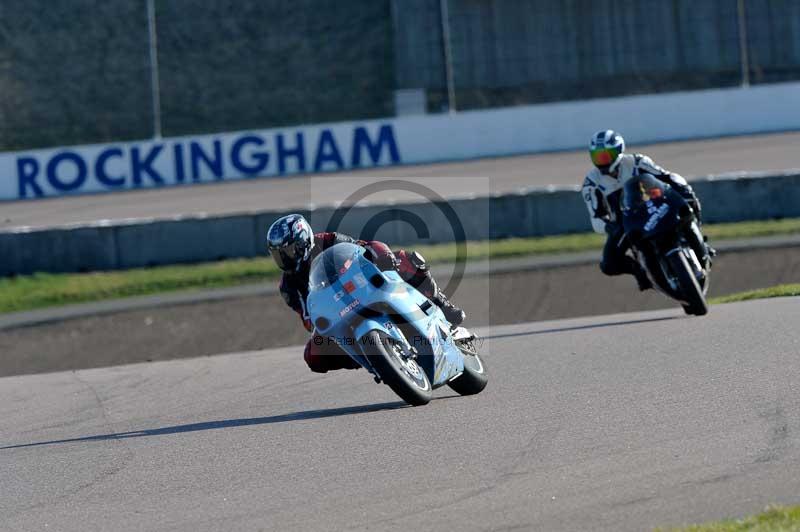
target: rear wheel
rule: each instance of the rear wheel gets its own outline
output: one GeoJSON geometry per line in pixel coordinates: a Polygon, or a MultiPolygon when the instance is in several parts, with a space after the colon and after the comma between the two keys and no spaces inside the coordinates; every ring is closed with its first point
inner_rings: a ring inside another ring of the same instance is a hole
{"type": "Polygon", "coordinates": [[[677,279],[682,297],[686,302],[683,306],[684,310],[687,314],[700,316],[708,313],[708,307],[703,292],[691,267],[682,252],[676,252],[668,257],[670,268],[677,279]]]}
{"type": "Polygon", "coordinates": [[[365,356],[382,380],[386,384],[399,396],[410,405],[419,406],[427,404],[431,399],[432,388],[428,378],[423,369],[411,355],[407,347],[400,342],[381,331],[372,330],[362,340],[362,348],[365,356]]]}
{"type": "Polygon", "coordinates": [[[454,379],[448,382],[448,386],[457,393],[461,395],[473,395],[479,393],[486,387],[488,380],[484,364],[477,351],[476,343],[473,339],[458,341],[457,345],[464,356],[464,371],[454,379]]]}

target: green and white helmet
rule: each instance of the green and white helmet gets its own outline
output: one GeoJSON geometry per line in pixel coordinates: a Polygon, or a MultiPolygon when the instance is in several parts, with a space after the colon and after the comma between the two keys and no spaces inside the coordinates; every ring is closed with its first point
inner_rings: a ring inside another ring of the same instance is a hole
{"type": "Polygon", "coordinates": [[[613,130],[605,130],[597,132],[593,135],[590,143],[590,157],[594,165],[604,174],[608,174],[614,172],[620,161],[621,156],[625,150],[625,142],[622,136],[613,130]]]}

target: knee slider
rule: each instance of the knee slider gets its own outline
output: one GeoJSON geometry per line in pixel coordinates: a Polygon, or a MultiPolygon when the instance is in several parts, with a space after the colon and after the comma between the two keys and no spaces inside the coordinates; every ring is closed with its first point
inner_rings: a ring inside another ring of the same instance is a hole
{"type": "Polygon", "coordinates": [[[314,342],[314,337],[305,345],[304,355],[304,359],[311,371],[318,373],[327,373],[328,369],[326,365],[320,349],[314,342]]]}

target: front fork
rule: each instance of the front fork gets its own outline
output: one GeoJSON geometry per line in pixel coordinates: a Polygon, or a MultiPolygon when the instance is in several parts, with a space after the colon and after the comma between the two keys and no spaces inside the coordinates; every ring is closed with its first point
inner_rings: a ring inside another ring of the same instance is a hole
{"type": "MultiPolygon", "coordinates": [[[[685,242],[679,241],[676,246],[664,255],[667,256],[677,253],[683,253],[687,260],[704,294],[706,293],[708,287],[709,257],[702,234],[695,219],[686,228],[684,232],[685,242]]],[[[673,272],[669,272],[664,262],[660,260],[662,270],[670,285],[674,290],[678,291],[677,280],[673,272]]]]}
{"type": "MultiPolygon", "coordinates": [[[[377,329],[382,331],[397,342],[397,345],[403,350],[402,357],[405,360],[416,360],[418,353],[417,349],[410,343],[401,329],[389,319],[385,316],[371,320],[366,320],[352,331],[351,337],[356,338],[358,343],[363,342],[365,334],[371,330],[377,329]]],[[[365,355],[362,348],[359,346],[349,355],[372,374],[376,383],[380,383],[383,379],[374,368],[365,355]]]]}
{"type": "Polygon", "coordinates": [[[684,253],[698,280],[704,292],[707,288],[707,277],[709,269],[707,249],[697,221],[694,217],[691,222],[687,223],[678,231],[677,242],[670,242],[667,246],[650,241],[651,248],[645,251],[632,246],[634,257],[649,274],[655,285],[670,297],[676,297],[679,291],[675,274],[670,271],[662,257],[678,252],[684,253]]]}
{"type": "Polygon", "coordinates": [[[695,255],[697,260],[705,263],[698,267],[703,270],[707,269],[708,251],[702,233],[696,220],[693,220],[686,230],[686,238],[695,255]]]}

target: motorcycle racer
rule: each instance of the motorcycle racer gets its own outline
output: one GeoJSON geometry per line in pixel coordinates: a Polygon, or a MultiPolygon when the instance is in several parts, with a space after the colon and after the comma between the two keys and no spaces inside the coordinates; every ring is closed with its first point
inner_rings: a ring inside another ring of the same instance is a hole
{"type": "MultiPolygon", "coordinates": [[[[625,153],[625,141],[620,134],[612,130],[604,130],[593,134],[590,143],[590,157],[594,166],[586,176],[583,182],[581,193],[590,215],[591,222],[595,232],[608,235],[603,251],[600,268],[603,273],[610,276],[630,274],[636,278],[640,290],[652,289],[652,284],[642,266],[626,253],[630,245],[621,241],[624,234],[620,204],[623,187],[628,180],[635,176],[650,174],[674,188],[689,204],[693,211],[699,224],[701,220],[701,204],[691,187],[682,176],[668,171],[653,162],[651,158],[645,155],[636,153],[630,154],[625,153]]],[[[706,246],[705,252],[701,260],[709,261],[714,252],[713,248],[706,246]]]]}
{"type": "MultiPolygon", "coordinates": [[[[309,289],[310,265],[313,259],[323,251],[339,243],[355,243],[365,248],[369,259],[384,271],[394,269],[406,281],[426,296],[443,311],[446,319],[454,326],[460,325],[466,317],[463,310],[451,303],[432,277],[429,266],[419,253],[400,250],[395,253],[383,242],[357,240],[345,234],[334,232],[314,233],[305,218],[297,213],[278,218],[268,229],[268,249],[275,262],[283,272],[280,284],[280,292],[288,306],[298,313],[308,331],[313,333],[313,325],[308,316],[306,305],[309,289]]],[[[305,346],[304,358],[311,371],[321,373],[337,369],[355,369],[360,366],[337,346],[315,333],[305,346]]]]}

